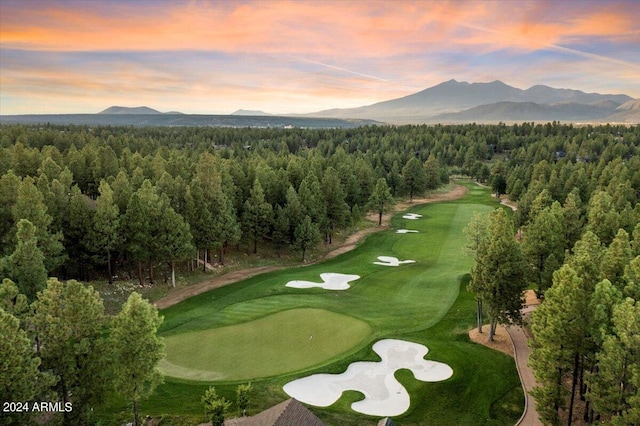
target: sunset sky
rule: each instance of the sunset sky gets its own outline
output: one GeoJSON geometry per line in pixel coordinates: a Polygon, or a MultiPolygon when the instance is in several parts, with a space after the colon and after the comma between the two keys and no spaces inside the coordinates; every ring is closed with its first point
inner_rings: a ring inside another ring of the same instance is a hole
{"type": "Polygon", "coordinates": [[[163,111],[176,110],[187,113],[228,114],[240,108],[277,113],[311,112],[324,109],[360,106],[411,94],[450,79],[473,82],[501,81],[522,89],[538,84],[603,93],[623,93],[640,98],[640,1],[360,1],[172,1],[150,0],[126,1],[24,1],[0,0],[0,114],[55,113],[96,113],[111,105],[132,106],[144,105],[163,111]]]}

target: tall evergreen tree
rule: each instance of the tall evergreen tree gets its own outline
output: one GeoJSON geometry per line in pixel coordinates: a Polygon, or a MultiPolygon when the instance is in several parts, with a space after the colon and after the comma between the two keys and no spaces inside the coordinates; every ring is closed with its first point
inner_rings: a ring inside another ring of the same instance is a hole
{"type": "Polygon", "coordinates": [[[17,234],[18,242],[15,250],[9,258],[8,264],[9,274],[11,278],[18,286],[21,292],[31,301],[35,299],[37,292],[45,287],[47,279],[47,271],[44,265],[44,256],[38,247],[36,235],[37,231],[34,225],[26,219],[21,219],[18,223],[18,229],[17,234]]]}
{"type": "Polygon", "coordinates": [[[570,415],[574,404],[574,398],[581,358],[585,351],[585,336],[588,330],[589,296],[584,291],[582,280],[570,266],[566,265],[554,273],[553,286],[545,293],[545,300],[532,315],[533,347],[529,362],[533,369],[538,385],[531,393],[535,397],[542,422],[556,425],[559,421],[559,409],[565,406],[566,390],[564,384],[566,377],[571,377],[571,400],[569,404],[570,415]]]}
{"type": "Polygon", "coordinates": [[[574,188],[565,199],[563,207],[563,214],[565,221],[565,249],[569,251],[580,238],[584,230],[585,222],[583,212],[582,203],[577,188],[574,188]]]}
{"type": "Polygon", "coordinates": [[[591,387],[587,396],[592,403],[596,412],[613,425],[631,425],[640,423],[640,304],[631,298],[627,298],[614,307],[612,319],[613,325],[609,333],[604,335],[602,347],[597,354],[597,372],[588,376],[587,381],[591,387]]]}
{"type": "Polygon", "coordinates": [[[113,192],[109,184],[104,180],[100,182],[99,190],[100,194],[96,202],[95,212],[91,226],[91,241],[92,249],[97,253],[105,253],[108,272],[108,283],[112,284],[113,273],[112,270],[112,253],[118,246],[120,242],[120,211],[114,199],[113,192]]]}
{"type": "Polygon", "coordinates": [[[419,159],[416,157],[411,157],[402,169],[402,173],[403,183],[409,195],[411,202],[413,199],[414,195],[418,195],[424,192],[426,184],[426,175],[425,170],[419,159]]]}
{"type": "Polygon", "coordinates": [[[384,212],[390,210],[394,203],[394,200],[391,194],[390,189],[387,184],[385,178],[379,178],[373,191],[369,199],[369,208],[375,210],[378,214],[378,225],[380,226],[382,222],[382,217],[384,212]]]}
{"type": "Polygon", "coordinates": [[[168,200],[165,200],[165,204],[158,226],[158,231],[156,235],[159,244],[160,250],[159,256],[168,261],[171,269],[171,283],[173,288],[175,288],[175,262],[186,259],[192,255],[194,250],[192,241],[192,237],[189,226],[179,214],[174,211],[172,207],[168,205],[168,200]]]}
{"type": "Polygon", "coordinates": [[[587,212],[587,229],[595,233],[603,244],[608,245],[614,238],[619,228],[620,222],[620,216],[613,205],[612,198],[606,191],[596,191],[591,198],[589,204],[587,212]]]}
{"type": "Polygon", "coordinates": [[[141,399],[148,397],[162,380],[162,374],[157,370],[157,365],[164,355],[164,344],[156,333],[163,319],[158,316],[157,308],[142,298],[139,294],[134,292],[130,296],[112,322],[111,333],[111,346],[114,352],[114,365],[118,366],[114,372],[115,389],[125,398],[133,403],[134,426],[141,425],[139,414],[138,404],[141,399]]]}
{"type": "Polygon", "coordinates": [[[250,193],[250,197],[245,202],[243,216],[243,226],[247,234],[253,242],[253,253],[257,255],[257,245],[258,239],[262,238],[268,234],[273,218],[273,210],[271,205],[265,201],[264,194],[261,185],[257,179],[250,193]]]}
{"type": "Polygon", "coordinates": [[[545,208],[530,218],[530,223],[524,227],[521,245],[523,253],[535,275],[538,295],[542,295],[551,284],[553,272],[563,264],[565,243],[565,224],[562,210],[558,202],[554,202],[552,206],[545,208]]]}
{"type": "Polygon", "coordinates": [[[425,172],[425,185],[426,189],[430,191],[435,189],[440,186],[441,178],[441,169],[440,164],[432,152],[424,164],[425,172]]]}
{"type": "Polygon", "coordinates": [[[53,278],[47,282],[47,288],[38,294],[38,299],[33,303],[34,315],[32,320],[38,345],[38,354],[41,358],[43,369],[52,373],[58,380],[54,388],[63,403],[72,402],[73,410],[64,412],[64,423],[86,423],[91,407],[103,403],[106,392],[111,387],[111,376],[110,371],[111,361],[105,331],[106,321],[102,299],[94,289],[76,281],[71,280],[64,284],[53,278]]]}
{"type": "Polygon", "coordinates": [[[345,201],[345,193],[342,187],[338,174],[334,168],[330,167],[325,171],[322,181],[323,199],[324,197],[326,208],[326,239],[330,245],[335,229],[344,226],[348,217],[349,211],[349,207],[345,201]]]}
{"type": "MultiPolygon", "coordinates": [[[[53,384],[53,377],[42,373],[39,369],[41,362],[33,350],[31,340],[24,330],[20,328],[20,321],[15,317],[0,307],[0,352],[1,356],[0,361],[0,393],[3,403],[16,402],[29,402],[44,396],[44,392],[49,385],[53,384]]],[[[4,409],[0,412],[0,422],[5,425],[22,424],[29,424],[29,412],[14,412],[4,409]]]]}
{"type": "Polygon", "coordinates": [[[476,292],[482,300],[483,308],[489,316],[490,324],[489,341],[493,341],[496,327],[498,323],[504,324],[521,323],[521,317],[520,310],[523,304],[523,294],[525,287],[526,265],[519,247],[514,238],[513,224],[503,209],[497,209],[489,214],[486,241],[482,242],[477,252],[474,265],[471,272],[470,290],[476,292]]]}
{"type": "Polygon", "coordinates": [[[317,225],[312,222],[310,217],[306,215],[301,223],[296,228],[295,233],[294,246],[302,252],[302,262],[306,260],[305,256],[308,249],[320,241],[320,234],[317,225]]]}
{"type": "Polygon", "coordinates": [[[36,230],[36,236],[38,241],[38,245],[44,256],[45,268],[50,272],[59,266],[65,261],[64,248],[61,242],[63,238],[62,234],[58,233],[51,234],[50,229],[52,218],[47,212],[46,206],[42,195],[35,185],[32,177],[28,177],[23,180],[19,186],[15,205],[13,207],[13,215],[16,225],[21,219],[25,219],[33,224],[36,230]]]}
{"type": "Polygon", "coordinates": [[[630,244],[628,233],[623,229],[619,229],[616,235],[609,246],[604,252],[600,266],[601,279],[607,279],[617,286],[621,291],[624,286],[624,282],[623,278],[626,267],[632,259],[632,250],[630,244]]]}

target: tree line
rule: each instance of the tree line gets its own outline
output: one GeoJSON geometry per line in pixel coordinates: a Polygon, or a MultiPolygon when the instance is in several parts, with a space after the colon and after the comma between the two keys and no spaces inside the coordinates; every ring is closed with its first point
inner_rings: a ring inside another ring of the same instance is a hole
{"type": "Polygon", "coordinates": [[[36,283],[26,277],[25,265],[19,266],[17,252],[31,246],[32,270],[41,270],[40,256],[48,275],[84,280],[105,275],[111,283],[113,276],[134,270],[141,284],[154,283],[157,267],[169,274],[175,286],[175,265],[197,256],[204,267],[214,261],[224,264],[226,249],[244,244],[256,255],[264,242],[279,250],[298,249],[304,258],[306,251],[322,240],[331,245],[335,233],[351,226],[370,208],[386,208],[391,196],[414,195],[439,186],[448,179],[447,169],[429,151],[397,150],[387,168],[376,164],[376,157],[358,150],[349,153],[342,145],[323,153],[321,140],[314,149],[297,147],[296,154],[288,152],[288,145],[282,141],[274,147],[266,141],[240,147],[203,143],[195,147],[169,148],[163,145],[146,155],[146,132],[136,135],[130,145],[120,149],[116,137],[122,129],[100,130],[102,139],[96,138],[85,127],[56,131],[79,143],[81,150],[72,144],[62,153],[56,144],[30,148],[22,143],[38,134],[45,139],[54,131],[17,126],[3,129],[2,176],[0,180],[0,239],[3,243],[0,273],[16,282],[31,300],[44,285],[42,278],[36,283]],[[19,220],[29,221],[36,232],[18,234],[19,220]],[[6,142],[8,135],[16,139],[6,142]],[[130,151],[139,146],[141,151],[130,151]]]}
{"type": "Polygon", "coordinates": [[[489,340],[493,338],[496,324],[522,324],[523,290],[533,287],[542,301],[529,322],[532,334],[530,363],[539,385],[532,393],[537,402],[537,410],[545,424],[601,423],[619,425],[640,424],[640,239],[640,163],[638,157],[639,138],[636,130],[606,134],[611,127],[591,128],[581,146],[574,139],[556,146],[554,152],[540,158],[540,145],[533,144],[527,150],[532,156],[525,155],[524,151],[512,151],[492,164],[487,180],[497,194],[506,194],[518,204],[513,220],[501,208],[486,216],[475,215],[465,230],[469,248],[475,256],[469,289],[477,294],[478,327],[482,327],[482,317],[489,317],[489,340]],[[591,146],[591,152],[579,147],[591,146]],[[536,158],[540,160],[529,162],[523,160],[536,158]]]}

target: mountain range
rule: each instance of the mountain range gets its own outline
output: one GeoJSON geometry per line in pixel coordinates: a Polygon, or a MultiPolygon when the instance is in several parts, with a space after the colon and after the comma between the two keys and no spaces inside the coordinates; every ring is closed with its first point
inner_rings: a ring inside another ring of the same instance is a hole
{"type": "Polygon", "coordinates": [[[453,79],[416,93],[402,97],[355,108],[326,110],[305,114],[272,115],[262,111],[240,109],[229,115],[209,115],[187,114],[173,111],[164,113],[145,106],[134,107],[112,106],[96,114],[26,115],[0,115],[0,122],[105,125],[164,126],[220,126],[243,127],[307,127],[317,128],[336,127],[351,127],[370,124],[436,124],[518,122],[528,121],[541,122],[557,121],[579,123],[640,123],[640,100],[623,94],[586,93],[578,90],[558,89],[543,85],[533,86],[525,90],[516,88],[499,81],[484,83],[459,82],[453,79]]]}
{"type": "Polygon", "coordinates": [[[357,108],[325,110],[305,115],[313,117],[364,118],[397,124],[477,122],[496,122],[529,121],[546,122],[555,120],[569,122],[611,122],[640,123],[640,101],[623,94],[610,94],[586,93],[578,90],[558,89],[542,85],[537,85],[525,90],[516,88],[499,81],[484,83],[459,82],[453,79],[414,94],[357,108]]]}

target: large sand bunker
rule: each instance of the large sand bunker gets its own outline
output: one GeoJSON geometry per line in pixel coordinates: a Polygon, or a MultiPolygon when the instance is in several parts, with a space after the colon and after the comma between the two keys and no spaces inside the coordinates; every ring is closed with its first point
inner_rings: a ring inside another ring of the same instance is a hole
{"type": "Polygon", "coordinates": [[[417,233],[420,231],[416,230],[400,229],[399,229],[395,232],[399,234],[413,233],[417,233]]]}
{"type": "Polygon", "coordinates": [[[415,263],[415,260],[406,260],[400,261],[397,257],[383,256],[379,256],[376,258],[380,261],[378,262],[372,262],[377,265],[398,267],[401,264],[415,263]]]}
{"type": "Polygon", "coordinates": [[[405,219],[416,220],[423,217],[422,216],[422,215],[414,213],[408,213],[404,215],[401,217],[405,219]]]}
{"type": "Polygon", "coordinates": [[[381,362],[356,362],[351,364],[343,374],[317,374],[289,382],[284,387],[284,392],[302,402],[316,406],[325,407],[335,403],[345,390],[355,390],[364,394],[364,399],[353,403],[351,407],[354,411],[375,416],[395,416],[404,413],[410,407],[410,398],[406,389],[395,379],[394,374],[398,369],[408,369],[412,371],[416,379],[427,382],[433,382],[445,380],[452,376],[453,370],[446,364],[440,362],[423,360],[429,349],[424,345],[396,339],[386,339],[374,343],[373,350],[382,358],[381,362]]]}
{"type": "Polygon", "coordinates": [[[318,287],[330,290],[345,290],[350,288],[349,282],[359,279],[360,275],[354,275],[335,273],[323,273],[319,275],[323,282],[319,283],[301,280],[291,281],[286,284],[287,287],[300,288],[309,288],[318,287]]]}

